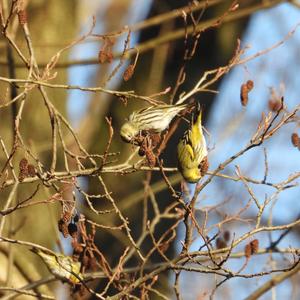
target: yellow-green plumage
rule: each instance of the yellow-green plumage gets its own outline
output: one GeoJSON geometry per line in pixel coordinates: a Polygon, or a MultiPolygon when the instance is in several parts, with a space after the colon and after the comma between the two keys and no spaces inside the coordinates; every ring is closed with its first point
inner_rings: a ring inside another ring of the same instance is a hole
{"type": "Polygon", "coordinates": [[[177,147],[177,154],[179,166],[179,170],[186,181],[190,183],[195,183],[199,181],[202,177],[201,172],[201,163],[207,155],[207,148],[205,138],[203,134],[202,125],[202,112],[200,109],[195,122],[192,123],[190,129],[186,131],[183,137],[180,141],[177,147]]]}
{"type": "Polygon", "coordinates": [[[71,283],[79,283],[83,278],[81,272],[80,274],[81,263],[73,261],[72,257],[61,255],[63,254],[58,254],[46,253],[40,249],[34,248],[31,250],[38,255],[39,255],[51,273],[56,277],[65,281],[69,281],[71,283]]]}

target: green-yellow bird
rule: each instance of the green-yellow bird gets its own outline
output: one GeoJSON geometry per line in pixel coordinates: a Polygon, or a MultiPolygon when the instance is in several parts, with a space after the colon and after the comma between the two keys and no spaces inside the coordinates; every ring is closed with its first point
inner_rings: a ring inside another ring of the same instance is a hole
{"type": "Polygon", "coordinates": [[[207,163],[207,147],[205,139],[202,128],[202,111],[200,107],[197,110],[198,113],[195,120],[193,120],[189,129],[187,130],[177,146],[177,154],[179,166],[179,170],[186,181],[190,183],[196,183],[200,180],[203,175],[203,162],[206,161],[207,163]]]}
{"type": "Polygon", "coordinates": [[[65,255],[42,251],[41,249],[33,248],[32,252],[36,253],[43,261],[51,273],[56,277],[64,281],[67,281],[74,284],[79,283],[83,278],[80,272],[81,263],[73,261],[71,257],[65,255]]]}

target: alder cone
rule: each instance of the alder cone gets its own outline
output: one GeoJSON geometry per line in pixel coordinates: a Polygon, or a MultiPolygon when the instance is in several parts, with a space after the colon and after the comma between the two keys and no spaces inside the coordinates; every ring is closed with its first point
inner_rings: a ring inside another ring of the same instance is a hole
{"type": "Polygon", "coordinates": [[[299,145],[299,137],[297,133],[293,133],[291,136],[291,141],[294,147],[298,147],[299,145]]]}
{"type": "Polygon", "coordinates": [[[199,166],[200,172],[203,177],[207,172],[209,167],[208,156],[206,156],[201,162],[199,166]]]}

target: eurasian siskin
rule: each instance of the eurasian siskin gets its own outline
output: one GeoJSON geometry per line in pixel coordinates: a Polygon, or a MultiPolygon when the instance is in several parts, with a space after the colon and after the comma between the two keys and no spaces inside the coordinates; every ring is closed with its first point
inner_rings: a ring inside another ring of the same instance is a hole
{"type": "Polygon", "coordinates": [[[64,281],[67,281],[75,284],[80,282],[83,278],[80,272],[81,263],[73,261],[71,257],[60,254],[54,254],[43,251],[41,249],[33,248],[32,251],[33,252],[40,256],[40,257],[46,265],[50,272],[56,277],[64,281]]]}
{"type": "Polygon", "coordinates": [[[148,107],[140,110],[132,112],[128,119],[128,121],[124,123],[120,130],[120,134],[122,138],[125,142],[131,142],[133,138],[137,136],[142,131],[150,131],[154,132],[159,133],[163,131],[167,128],[174,117],[180,112],[187,108],[187,104],[170,105],[166,104],[162,105],[148,107]]]}
{"type": "Polygon", "coordinates": [[[186,181],[190,183],[197,183],[203,175],[203,171],[202,167],[205,160],[207,166],[207,148],[205,138],[203,134],[202,125],[202,111],[199,106],[197,118],[192,123],[189,129],[185,133],[183,137],[180,141],[177,147],[177,154],[179,166],[179,170],[186,181]]]}

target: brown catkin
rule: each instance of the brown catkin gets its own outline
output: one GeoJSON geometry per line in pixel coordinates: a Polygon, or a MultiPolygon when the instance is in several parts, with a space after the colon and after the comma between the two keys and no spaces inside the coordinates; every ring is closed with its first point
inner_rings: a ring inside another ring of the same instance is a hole
{"type": "Polygon", "coordinates": [[[259,247],[259,243],[258,239],[256,239],[252,241],[245,246],[245,254],[246,258],[248,258],[252,255],[258,252],[259,247]]]}
{"type": "Polygon", "coordinates": [[[271,98],[268,102],[268,106],[270,110],[274,112],[278,112],[281,108],[281,106],[282,106],[280,101],[272,99],[271,98]]]}
{"type": "Polygon", "coordinates": [[[216,240],[216,247],[217,249],[221,249],[227,247],[227,246],[226,242],[221,238],[219,236],[216,240]]]}
{"type": "Polygon", "coordinates": [[[251,249],[251,245],[249,244],[248,243],[245,247],[244,251],[246,258],[249,258],[250,257],[252,253],[251,249]]]}
{"type": "Polygon", "coordinates": [[[156,158],[152,150],[151,149],[147,149],[145,153],[149,167],[151,168],[155,167],[156,163],[156,158]]]}
{"type": "Polygon", "coordinates": [[[130,64],[126,69],[123,75],[123,77],[124,81],[128,81],[133,75],[134,74],[134,70],[135,66],[132,64],[130,64]]]}
{"type": "Polygon", "coordinates": [[[21,183],[27,176],[28,178],[28,162],[26,158],[24,158],[20,160],[19,165],[19,176],[18,178],[21,183]]]}
{"type": "Polygon", "coordinates": [[[29,164],[28,167],[28,174],[30,177],[34,177],[36,175],[36,171],[34,166],[31,164],[29,164]]]}
{"type": "Polygon", "coordinates": [[[100,50],[98,54],[98,59],[101,64],[105,63],[107,60],[107,54],[105,50],[100,50]]]}
{"type": "Polygon", "coordinates": [[[69,224],[71,220],[72,217],[72,213],[68,211],[65,211],[63,214],[62,219],[64,223],[69,224]]]}
{"type": "Polygon", "coordinates": [[[251,253],[254,254],[258,252],[259,247],[259,243],[258,239],[256,239],[250,242],[251,249],[251,253]]]}
{"type": "Polygon", "coordinates": [[[299,145],[299,137],[297,133],[293,133],[291,136],[291,141],[294,147],[298,147],[299,145]]]}
{"type": "Polygon", "coordinates": [[[249,98],[248,96],[249,92],[253,89],[254,85],[254,82],[252,80],[248,80],[247,82],[242,84],[241,86],[240,95],[241,104],[244,106],[246,106],[248,103],[249,98]]]}
{"type": "Polygon", "coordinates": [[[230,239],[230,235],[231,237],[230,231],[226,230],[223,234],[223,237],[226,242],[228,242],[230,239]]]}
{"type": "Polygon", "coordinates": [[[153,148],[154,148],[160,143],[161,139],[161,138],[160,134],[155,133],[151,133],[153,134],[150,134],[151,143],[153,148]]]}
{"type": "Polygon", "coordinates": [[[199,166],[200,172],[203,177],[207,172],[209,167],[208,157],[206,156],[201,162],[199,166]]]}
{"type": "Polygon", "coordinates": [[[19,163],[19,167],[20,171],[26,170],[28,167],[28,160],[26,158],[22,158],[19,163]]]}
{"type": "Polygon", "coordinates": [[[68,237],[69,235],[68,223],[65,217],[65,214],[58,222],[58,227],[59,231],[63,234],[64,238],[68,237]]]}
{"type": "Polygon", "coordinates": [[[254,85],[254,82],[252,80],[248,80],[246,83],[247,89],[248,87],[248,92],[249,92],[253,89],[254,85]]]}
{"type": "Polygon", "coordinates": [[[26,11],[22,9],[23,10],[19,10],[17,14],[18,14],[19,23],[22,25],[26,24],[27,22],[27,15],[26,11]]]}

